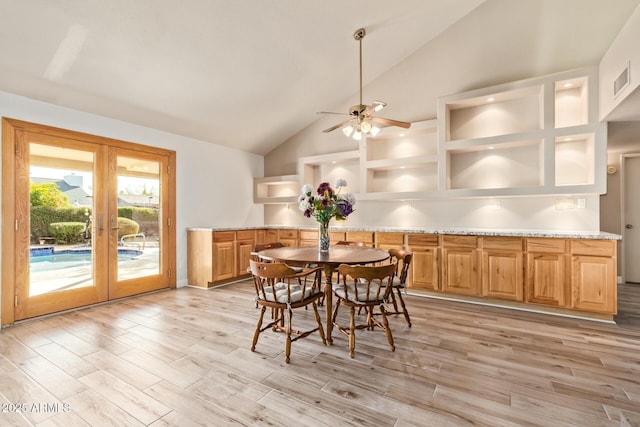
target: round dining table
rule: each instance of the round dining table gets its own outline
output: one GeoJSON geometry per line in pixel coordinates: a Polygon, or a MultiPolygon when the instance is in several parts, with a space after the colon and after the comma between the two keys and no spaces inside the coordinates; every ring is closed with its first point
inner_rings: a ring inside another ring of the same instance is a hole
{"type": "Polygon", "coordinates": [[[340,264],[356,265],[361,264],[369,264],[383,261],[389,258],[389,253],[384,250],[362,247],[334,245],[326,252],[320,252],[317,247],[293,247],[289,246],[278,248],[267,249],[259,252],[258,256],[266,260],[285,262],[293,266],[308,265],[317,265],[322,267],[325,278],[325,289],[326,333],[328,346],[333,344],[332,331],[333,327],[332,314],[332,275],[340,264]]]}

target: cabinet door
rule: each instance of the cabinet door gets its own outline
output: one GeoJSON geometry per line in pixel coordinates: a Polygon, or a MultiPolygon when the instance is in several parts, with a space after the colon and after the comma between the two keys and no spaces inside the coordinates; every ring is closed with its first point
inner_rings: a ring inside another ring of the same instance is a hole
{"type": "Polygon", "coordinates": [[[569,305],[568,291],[570,287],[566,271],[566,256],[563,254],[549,253],[527,253],[527,260],[525,286],[526,302],[536,303],[564,307],[569,305]]]}
{"type": "Polygon", "coordinates": [[[447,292],[469,295],[480,295],[479,288],[478,250],[470,248],[446,247],[442,249],[442,272],[443,276],[442,285],[442,291],[447,292]]]}
{"type": "Polygon", "coordinates": [[[438,247],[413,247],[412,250],[413,255],[412,259],[410,272],[407,285],[409,288],[433,290],[438,290],[438,247]]]}
{"type": "Polygon", "coordinates": [[[214,243],[214,253],[213,257],[214,261],[213,276],[213,281],[226,280],[234,277],[235,271],[235,260],[234,241],[228,242],[218,242],[214,243]]]}
{"type": "Polygon", "coordinates": [[[239,240],[237,243],[237,270],[235,276],[242,276],[248,274],[247,270],[248,270],[250,262],[252,252],[254,244],[254,240],[245,239],[247,240],[239,240]]]}
{"type": "Polygon", "coordinates": [[[524,280],[523,261],[523,252],[517,251],[484,250],[482,256],[483,265],[482,268],[482,295],[495,298],[506,299],[516,301],[523,301],[523,284],[524,280]]]}
{"type": "Polygon", "coordinates": [[[613,258],[607,257],[581,256],[574,256],[572,262],[572,281],[573,303],[574,308],[584,310],[617,314],[617,299],[616,264],[613,258]]]}

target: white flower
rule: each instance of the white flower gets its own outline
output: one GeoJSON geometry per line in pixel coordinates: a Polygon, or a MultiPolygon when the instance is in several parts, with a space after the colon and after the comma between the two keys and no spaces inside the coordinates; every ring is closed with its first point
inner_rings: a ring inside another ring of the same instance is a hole
{"type": "Polygon", "coordinates": [[[305,199],[300,200],[299,206],[299,210],[303,212],[304,212],[311,207],[311,206],[307,198],[303,198],[305,199]]]}
{"type": "Polygon", "coordinates": [[[301,190],[302,194],[306,195],[311,193],[313,192],[313,188],[312,186],[308,184],[304,184],[301,190]]]}
{"type": "Polygon", "coordinates": [[[335,186],[336,188],[345,187],[347,186],[347,181],[344,179],[341,178],[337,180],[335,186]]]}
{"type": "Polygon", "coordinates": [[[353,206],[356,202],[356,200],[355,196],[351,193],[345,193],[342,197],[343,199],[353,206]]]}

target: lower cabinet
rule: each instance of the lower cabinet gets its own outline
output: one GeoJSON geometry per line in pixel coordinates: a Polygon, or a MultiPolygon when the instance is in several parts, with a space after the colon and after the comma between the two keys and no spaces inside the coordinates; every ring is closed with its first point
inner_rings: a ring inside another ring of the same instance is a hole
{"type": "Polygon", "coordinates": [[[187,230],[187,277],[189,285],[206,288],[210,287],[217,283],[224,283],[247,275],[247,269],[249,265],[249,259],[258,234],[255,230],[214,231],[203,229],[187,230]]]}
{"type": "Polygon", "coordinates": [[[567,267],[567,239],[541,238],[529,238],[526,243],[527,256],[526,261],[525,286],[525,298],[526,302],[562,307],[570,307],[570,293],[571,285],[569,271],[567,267]]]}
{"type": "Polygon", "coordinates": [[[256,241],[256,234],[255,230],[242,230],[236,232],[236,265],[235,276],[239,277],[247,275],[247,271],[250,264],[251,254],[256,241]]]}
{"type": "Polygon", "coordinates": [[[212,281],[216,282],[233,278],[235,275],[236,268],[235,263],[235,247],[234,243],[235,239],[235,231],[226,231],[224,232],[213,232],[213,274],[212,281]]]}
{"type": "Polygon", "coordinates": [[[446,292],[468,295],[480,295],[480,280],[479,259],[476,236],[466,236],[444,235],[442,241],[442,276],[441,291],[446,292]]]}
{"type": "Polygon", "coordinates": [[[616,241],[599,241],[587,246],[584,242],[574,240],[571,244],[572,259],[571,264],[572,299],[574,308],[582,310],[606,313],[617,313],[617,282],[616,241]]]}
{"type": "MultiPolygon", "coordinates": [[[[407,285],[407,289],[500,299],[596,313],[617,314],[617,242],[613,240],[497,236],[443,235],[423,233],[404,233],[333,231],[331,237],[333,244],[340,240],[363,241],[370,247],[375,243],[381,249],[406,246],[413,254],[407,285]]],[[[252,249],[255,243],[280,241],[286,245],[317,246],[317,230],[282,229],[219,231],[194,229],[187,232],[187,269],[188,283],[194,286],[207,287],[246,276],[252,249]]]]}
{"type": "Polygon", "coordinates": [[[487,297],[511,300],[521,302],[523,301],[524,263],[523,243],[522,238],[516,237],[482,237],[482,295],[487,297]]]}
{"type": "Polygon", "coordinates": [[[407,245],[412,254],[412,260],[407,284],[407,288],[431,290],[439,290],[439,240],[438,235],[430,234],[409,234],[407,237],[407,245]]]}

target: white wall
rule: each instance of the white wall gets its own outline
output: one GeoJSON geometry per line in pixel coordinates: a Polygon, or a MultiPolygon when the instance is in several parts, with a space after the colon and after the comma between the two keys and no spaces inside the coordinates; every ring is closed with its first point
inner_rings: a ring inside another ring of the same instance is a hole
{"type": "MultiPolygon", "coordinates": [[[[332,221],[331,226],[353,228],[369,226],[434,229],[441,229],[528,230],[583,231],[593,232],[599,230],[599,195],[569,197],[561,196],[457,199],[445,200],[385,201],[356,201],[355,212],[344,222],[332,221]],[[576,202],[578,198],[585,199],[586,208],[569,208],[565,202],[569,199],[576,202]]],[[[288,225],[317,227],[315,220],[304,217],[296,204],[284,205],[266,205],[265,210],[265,223],[276,225],[288,225]]]]}
{"type": "Polygon", "coordinates": [[[252,204],[253,176],[263,176],[263,157],[202,141],[192,139],[103,117],[77,111],[14,95],[0,91],[0,116],[47,125],[176,151],[177,171],[176,179],[177,209],[177,279],[179,287],[187,284],[186,258],[186,228],[201,227],[232,227],[263,225],[263,206],[252,204]]]}

